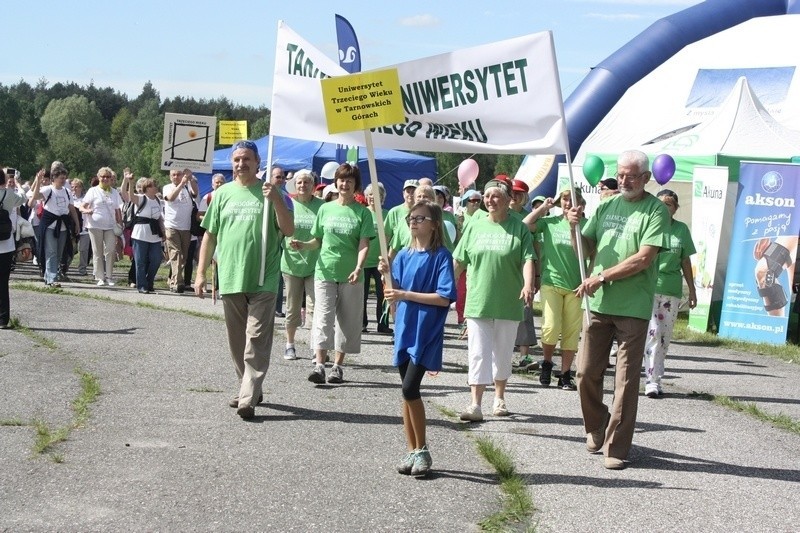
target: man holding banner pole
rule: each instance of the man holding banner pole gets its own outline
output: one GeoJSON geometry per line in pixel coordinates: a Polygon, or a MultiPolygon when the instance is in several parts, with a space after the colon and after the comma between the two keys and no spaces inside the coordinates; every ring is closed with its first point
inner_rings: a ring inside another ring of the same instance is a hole
{"type": "MultiPolygon", "coordinates": [[[[584,325],[577,372],[578,389],[587,439],[586,446],[590,453],[604,451],[604,466],[609,469],[623,469],[632,441],[638,405],[640,376],[649,320],[653,305],[657,275],[655,258],[660,250],[667,247],[666,234],[670,216],[663,203],[643,189],[651,176],[647,155],[639,151],[627,151],[618,156],[617,177],[621,193],[601,204],[582,229],[582,246],[589,252],[596,251],[593,272],[575,291],[579,297],[589,296],[588,320],[584,325]],[[603,381],[609,358],[612,341],[615,336],[619,342],[613,400],[610,408],[603,403],[603,381]]],[[[573,206],[566,215],[573,229],[581,222],[582,206],[573,206]]],[[[573,246],[578,249],[577,239],[573,231],[573,246]]]]}
{"type": "Polygon", "coordinates": [[[240,384],[238,394],[229,403],[242,419],[253,419],[254,408],[262,399],[262,384],[269,366],[273,339],[275,303],[279,277],[282,235],[289,236],[294,233],[293,217],[285,202],[280,188],[268,182],[262,183],[256,175],[260,161],[257,147],[253,141],[240,141],[233,146],[231,154],[234,181],[218,188],[201,225],[205,228],[194,289],[197,295],[203,299],[206,285],[205,272],[216,251],[219,270],[219,291],[223,297],[223,304],[229,349],[240,384]],[[266,219],[268,235],[266,252],[262,247],[262,219],[266,219]],[[263,254],[265,268],[263,280],[258,279],[261,262],[252,259],[263,254]]]}

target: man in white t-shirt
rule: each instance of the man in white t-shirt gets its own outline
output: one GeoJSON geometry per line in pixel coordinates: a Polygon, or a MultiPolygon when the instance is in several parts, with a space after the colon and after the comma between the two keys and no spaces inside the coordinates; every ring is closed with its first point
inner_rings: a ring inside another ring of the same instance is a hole
{"type": "Polygon", "coordinates": [[[169,288],[171,292],[180,293],[184,292],[183,274],[191,238],[190,230],[193,207],[193,198],[197,197],[198,191],[197,181],[189,169],[182,170],[170,170],[170,179],[171,183],[164,186],[162,191],[164,202],[164,224],[166,232],[166,244],[170,266],[169,288]]]}

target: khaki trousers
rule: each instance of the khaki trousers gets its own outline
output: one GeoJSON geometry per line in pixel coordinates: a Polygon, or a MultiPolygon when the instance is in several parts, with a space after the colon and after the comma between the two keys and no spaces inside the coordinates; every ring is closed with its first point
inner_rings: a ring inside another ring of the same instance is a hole
{"type": "Polygon", "coordinates": [[[355,354],[360,352],[363,307],[362,309],[364,284],[360,282],[352,285],[346,282],[339,283],[319,280],[315,280],[314,284],[315,296],[315,308],[312,335],[312,347],[316,350],[333,350],[344,353],[355,354]]]}
{"type": "Polygon", "coordinates": [[[222,300],[230,352],[240,384],[239,397],[239,406],[255,406],[258,396],[262,391],[262,386],[270,361],[274,327],[276,294],[270,292],[225,294],[222,300]]]}
{"type": "Polygon", "coordinates": [[[183,279],[185,265],[191,240],[191,234],[189,230],[181,230],[166,228],[165,232],[166,240],[166,245],[170,267],[169,287],[173,289],[184,286],[183,279]]]}
{"type": "Polygon", "coordinates": [[[626,459],[631,446],[637,413],[641,370],[648,325],[648,320],[595,313],[590,313],[589,322],[584,325],[581,348],[578,357],[576,379],[586,434],[601,428],[610,409],[603,403],[603,379],[608,363],[612,341],[616,337],[618,344],[616,360],[614,391],[603,451],[607,457],[626,459]]]}
{"type": "Polygon", "coordinates": [[[313,274],[304,278],[283,273],[284,284],[286,288],[286,318],[285,327],[292,327],[296,329],[301,325],[301,314],[303,294],[305,293],[307,297],[306,310],[306,316],[307,324],[310,318],[313,317],[315,301],[314,278],[313,274]]]}

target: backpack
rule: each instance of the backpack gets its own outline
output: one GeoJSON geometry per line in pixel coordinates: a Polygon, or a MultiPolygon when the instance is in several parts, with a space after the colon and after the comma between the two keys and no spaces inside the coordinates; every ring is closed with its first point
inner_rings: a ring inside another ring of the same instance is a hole
{"type": "Polygon", "coordinates": [[[7,190],[3,190],[3,198],[0,202],[0,241],[4,241],[10,239],[13,232],[12,224],[9,211],[5,209],[2,205],[7,195],[7,190]]]}
{"type": "MultiPolygon", "coordinates": [[[[143,195],[141,204],[137,207],[131,202],[127,202],[123,205],[122,216],[122,221],[124,228],[132,229],[135,225],[135,221],[139,214],[147,203],[147,197],[143,195]]],[[[160,207],[161,203],[157,196],[155,198],[160,207]]]]}

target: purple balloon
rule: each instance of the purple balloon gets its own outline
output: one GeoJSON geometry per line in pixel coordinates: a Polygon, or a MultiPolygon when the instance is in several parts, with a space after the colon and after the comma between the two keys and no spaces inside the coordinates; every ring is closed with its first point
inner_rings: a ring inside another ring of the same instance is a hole
{"type": "Polygon", "coordinates": [[[652,172],[655,179],[662,186],[666,184],[673,176],[676,170],[676,164],[674,159],[669,154],[659,154],[654,160],[652,166],[652,172]]]}

